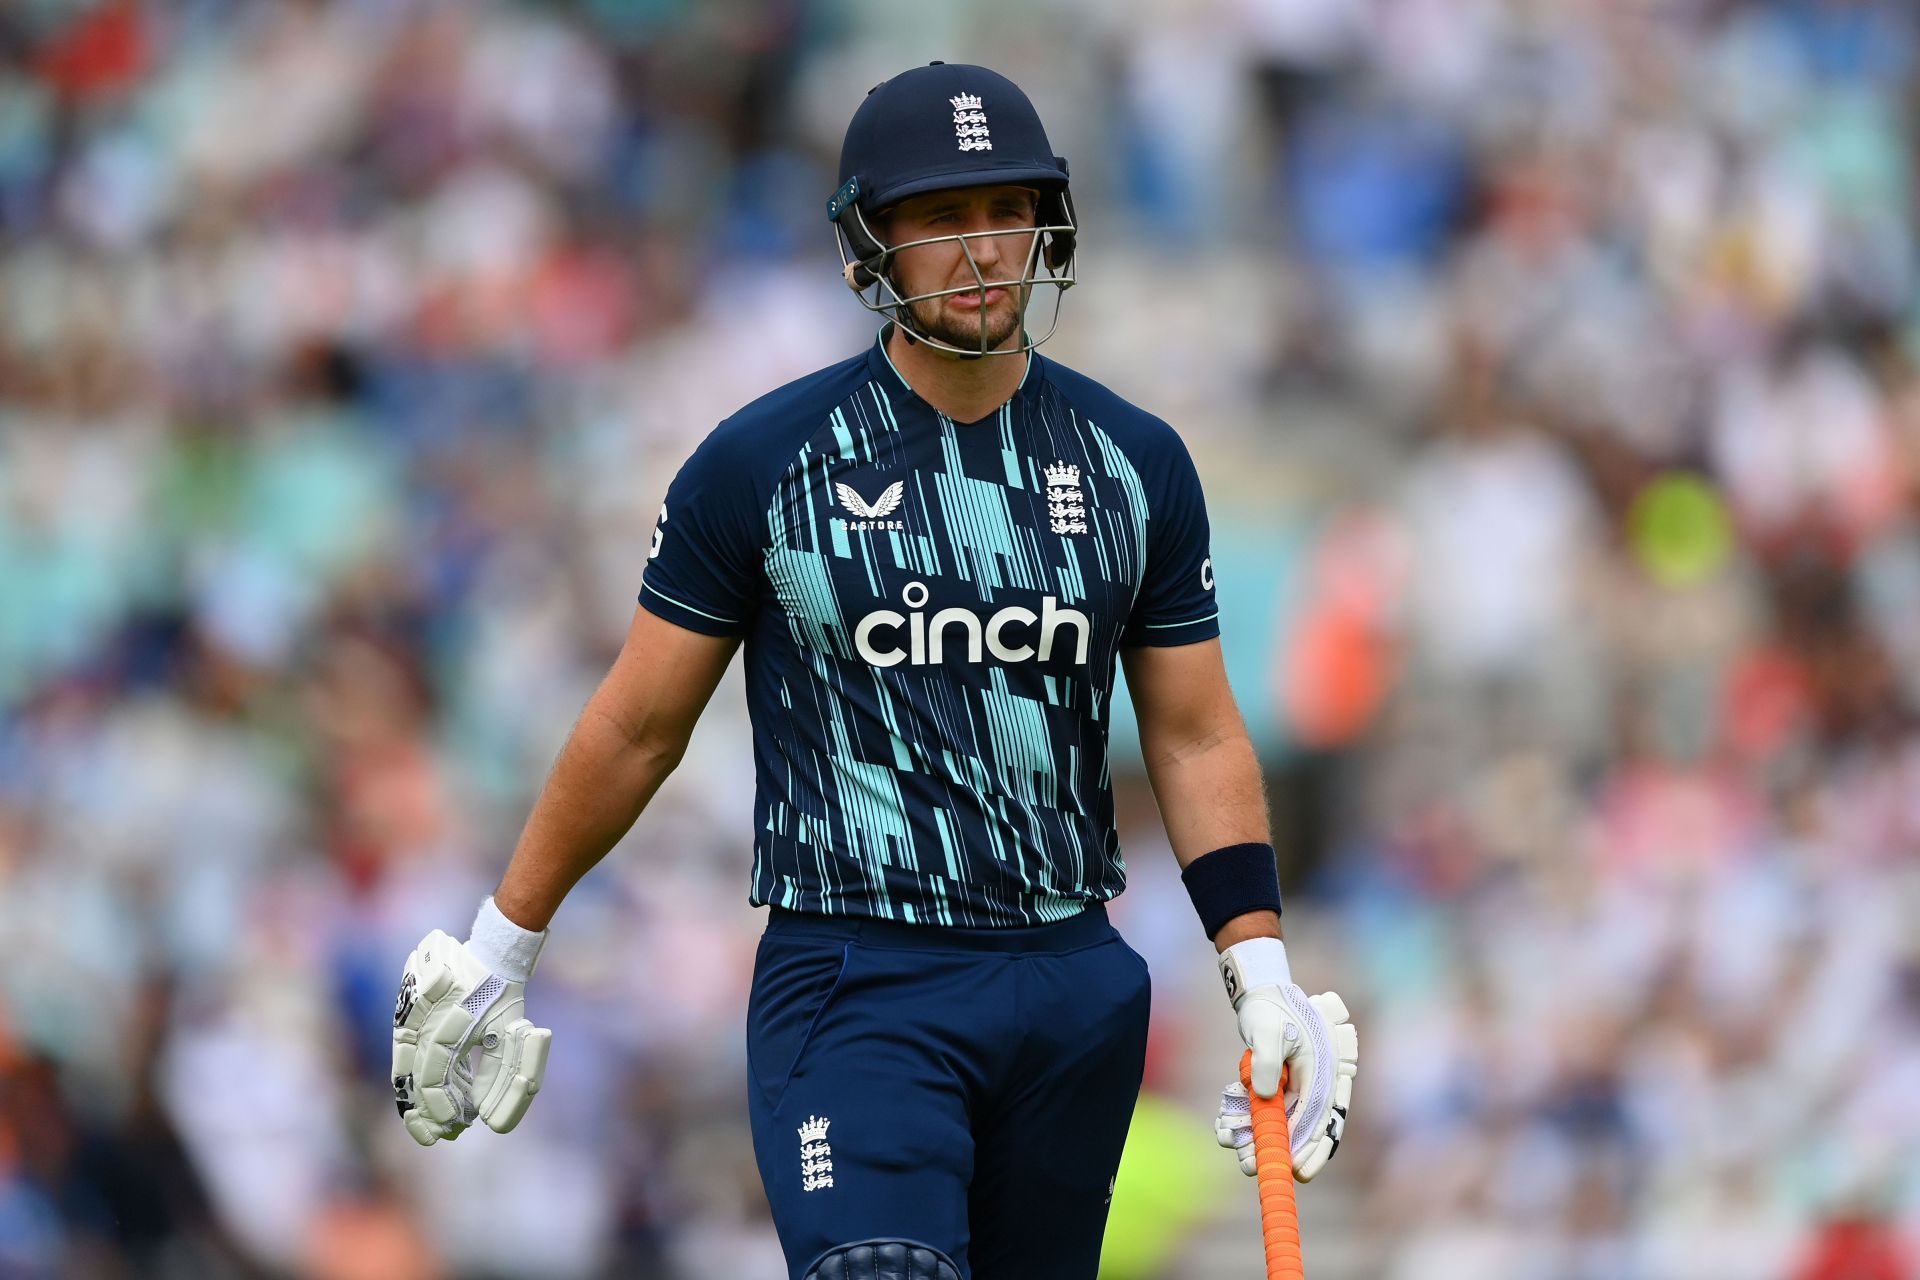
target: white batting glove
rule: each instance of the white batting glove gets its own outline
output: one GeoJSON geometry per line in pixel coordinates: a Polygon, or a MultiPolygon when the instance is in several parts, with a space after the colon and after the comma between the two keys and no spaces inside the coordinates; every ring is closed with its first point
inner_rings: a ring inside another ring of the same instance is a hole
{"type": "MultiPolygon", "coordinates": [[[[1278,1089],[1283,1066],[1287,1072],[1286,1100],[1294,1178],[1309,1183],[1337,1150],[1344,1134],[1358,1058],[1358,1037],[1344,1002],[1332,991],[1311,997],[1291,981],[1283,943],[1277,938],[1254,938],[1235,944],[1221,954],[1219,965],[1229,996],[1233,1001],[1243,1039],[1253,1053],[1251,1076],[1255,1093],[1271,1098],[1278,1089]]],[[[1218,1143],[1237,1152],[1241,1169],[1250,1176],[1256,1173],[1250,1097],[1237,1079],[1225,1088],[1215,1126],[1218,1143]]]]}
{"type": "Polygon", "coordinates": [[[552,1034],[524,1017],[524,989],[545,936],[513,926],[488,899],[483,903],[469,942],[461,943],[439,929],[430,932],[408,958],[394,1012],[392,1081],[396,1106],[410,1134],[422,1145],[456,1138],[477,1118],[499,1133],[510,1132],[521,1119],[543,1079],[552,1034]]]}

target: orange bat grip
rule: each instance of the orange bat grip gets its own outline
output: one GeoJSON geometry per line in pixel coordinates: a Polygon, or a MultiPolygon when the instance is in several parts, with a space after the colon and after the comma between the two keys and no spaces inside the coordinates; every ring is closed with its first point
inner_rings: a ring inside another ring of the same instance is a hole
{"type": "Polygon", "coordinates": [[[1289,1127],[1284,1100],[1286,1076],[1283,1068],[1281,1091],[1269,1100],[1254,1092],[1251,1079],[1252,1051],[1244,1051],[1239,1072],[1252,1104],[1252,1120],[1267,1280],[1305,1280],[1292,1170],[1289,1127]]]}

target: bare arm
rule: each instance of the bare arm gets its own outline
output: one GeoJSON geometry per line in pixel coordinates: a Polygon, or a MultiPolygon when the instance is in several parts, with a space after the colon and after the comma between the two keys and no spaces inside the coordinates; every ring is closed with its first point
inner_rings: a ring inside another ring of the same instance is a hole
{"type": "MultiPolygon", "coordinates": [[[[1271,829],[1258,761],[1226,677],[1220,643],[1215,639],[1187,645],[1122,649],[1121,659],[1139,725],[1144,764],[1174,852],[1182,868],[1213,849],[1245,842],[1271,843],[1271,829]]],[[[1280,916],[1272,911],[1255,911],[1233,918],[1213,938],[1218,950],[1256,936],[1281,937],[1280,916]]]]}
{"type": "Polygon", "coordinates": [[[621,839],[681,759],[694,726],[738,646],[737,638],[705,636],[670,623],[638,607],[621,651],[609,673],[587,703],[557,759],[532,810],[494,899],[498,908],[510,920],[529,930],[544,929],[573,885],[621,839]]]}

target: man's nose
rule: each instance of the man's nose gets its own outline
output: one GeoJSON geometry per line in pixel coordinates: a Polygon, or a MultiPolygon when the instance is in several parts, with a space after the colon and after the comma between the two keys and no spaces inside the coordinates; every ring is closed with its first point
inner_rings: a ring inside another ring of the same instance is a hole
{"type": "Polygon", "coordinates": [[[982,234],[994,230],[991,219],[981,218],[973,221],[967,230],[972,234],[967,242],[972,251],[975,261],[983,267],[990,263],[997,263],[1003,254],[1004,241],[1008,238],[1002,235],[982,234]]]}
{"type": "Polygon", "coordinates": [[[1019,257],[1024,244],[1023,235],[1032,235],[1031,230],[1017,231],[994,227],[991,219],[984,219],[968,227],[969,232],[997,231],[997,234],[971,234],[966,242],[975,262],[988,278],[994,278],[987,270],[990,266],[996,268],[1019,257]]]}

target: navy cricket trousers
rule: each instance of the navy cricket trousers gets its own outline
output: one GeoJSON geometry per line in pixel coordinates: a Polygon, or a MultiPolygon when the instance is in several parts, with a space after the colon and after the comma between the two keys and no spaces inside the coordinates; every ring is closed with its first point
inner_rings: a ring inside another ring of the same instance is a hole
{"type": "Polygon", "coordinates": [[[1011,929],[953,929],[793,913],[774,907],[758,951],[747,1020],[750,1110],[757,1162],[793,1280],[802,1280],[814,1258],[835,1245],[875,1238],[907,1238],[941,1249],[973,1280],[1093,1280],[1116,1171],[1144,1068],[1150,989],[1147,967],[1095,905],[1065,922],[1011,929]]]}

